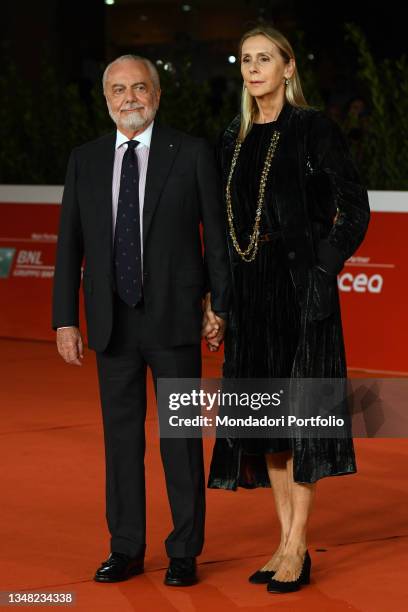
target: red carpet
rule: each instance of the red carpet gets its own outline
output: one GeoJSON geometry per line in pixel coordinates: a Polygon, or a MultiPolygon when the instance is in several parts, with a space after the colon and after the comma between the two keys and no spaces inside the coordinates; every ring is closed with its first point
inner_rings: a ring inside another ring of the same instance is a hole
{"type": "MultiPolygon", "coordinates": [[[[108,536],[104,516],[104,472],[103,441],[93,352],[87,351],[82,369],[68,366],[60,359],[52,343],[0,340],[2,385],[0,389],[2,502],[0,533],[2,548],[0,565],[1,591],[42,590],[59,592],[74,591],[77,599],[73,609],[87,612],[168,611],[184,612],[230,610],[245,612],[269,609],[305,612],[310,611],[335,612],[339,611],[396,612],[406,610],[408,558],[407,493],[408,444],[406,439],[355,440],[359,474],[325,479],[319,482],[309,533],[309,548],[312,559],[312,584],[297,593],[285,595],[268,595],[264,586],[249,585],[246,577],[264,563],[278,542],[278,527],[270,490],[228,492],[208,489],[206,546],[199,560],[200,584],[184,589],[164,587],[163,576],[167,562],[163,542],[170,529],[170,518],[159,454],[156,415],[153,400],[149,405],[147,424],[148,544],[145,575],[117,584],[96,584],[92,579],[95,569],[108,553],[108,536]]],[[[220,376],[219,358],[206,354],[204,376],[220,376]]],[[[207,469],[213,442],[206,441],[207,469]]]]}

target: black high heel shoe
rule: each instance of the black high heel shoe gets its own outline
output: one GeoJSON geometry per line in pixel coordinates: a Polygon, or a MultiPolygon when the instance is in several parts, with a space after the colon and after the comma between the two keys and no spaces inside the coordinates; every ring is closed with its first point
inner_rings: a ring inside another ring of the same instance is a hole
{"type": "Polygon", "coordinates": [[[308,551],[306,551],[301,571],[299,576],[296,580],[292,581],[280,581],[273,578],[270,579],[267,586],[267,591],[271,593],[286,593],[291,592],[298,591],[302,585],[310,584],[311,559],[308,551]]]}
{"type": "Polygon", "coordinates": [[[249,582],[253,584],[267,584],[272,577],[274,576],[275,572],[266,570],[265,571],[261,570],[259,570],[254,573],[248,578],[249,582]]]}

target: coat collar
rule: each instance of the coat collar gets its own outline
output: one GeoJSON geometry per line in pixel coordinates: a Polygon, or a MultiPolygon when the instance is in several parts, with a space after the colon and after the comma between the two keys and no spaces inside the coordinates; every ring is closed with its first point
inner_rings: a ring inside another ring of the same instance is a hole
{"type": "MultiPolygon", "coordinates": [[[[275,123],[276,130],[283,130],[290,120],[294,110],[293,106],[286,102],[285,103],[275,123]]],[[[237,115],[229,125],[224,133],[224,141],[227,145],[229,141],[233,141],[234,143],[238,135],[240,129],[241,119],[241,115],[237,115]]]]}
{"type": "Polygon", "coordinates": [[[286,126],[290,119],[292,115],[294,107],[287,102],[286,101],[275,123],[276,129],[279,130],[283,129],[286,126]]]}

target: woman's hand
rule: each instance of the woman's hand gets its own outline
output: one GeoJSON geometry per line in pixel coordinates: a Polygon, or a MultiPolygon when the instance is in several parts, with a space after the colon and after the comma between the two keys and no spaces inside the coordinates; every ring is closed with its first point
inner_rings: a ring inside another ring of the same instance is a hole
{"type": "Polygon", "coordinates": [[[225,331],[226,324],[225,320],[215,314],[212,309],[211,304],[211,296],[209,292],[205,295],[202,329],[202,337],[206,339],[208,348],[212,352],[218,351],[219,348],[223,340],[225,331]]]}

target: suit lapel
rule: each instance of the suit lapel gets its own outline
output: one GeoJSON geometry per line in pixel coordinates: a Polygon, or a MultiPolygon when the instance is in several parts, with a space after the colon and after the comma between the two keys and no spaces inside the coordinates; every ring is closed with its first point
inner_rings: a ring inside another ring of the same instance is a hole
{"type": "Polygon", "coordinates": [[[104,249],[106,249],[109,257],[108,261],[112,261],[112,188],[115,148],[116,136],[116,132],[108,135],[104,140],[100,142],[96,155],[95,166],[96,175],[94,181],[97,198],[98,206],[103,234],[104,249]]]}
{"type": "Polygon", "coordinates": [[[176,156],[180,143],[180,136],[175,133],[155,123],[153,129],[150,149],[149,154],[143,211],[143,245],[145,247],[148,234],[160,196],[176,156]]]}
{"type": "Polygon", "coordinates": [[[94,173],[94,194],[96,195],[97,209],[97,214],[101,216],[97,222],[101,229],[101,245],[103,245],[104,259],[106,258],[106,265],[110,266],[112,259],[112,195],[113,165],[115,157],[115,153],[116,131],[100,141],[98,148],[95,154],[94,173]]]}

